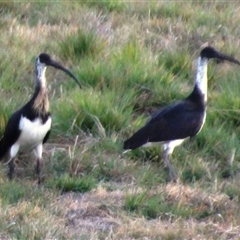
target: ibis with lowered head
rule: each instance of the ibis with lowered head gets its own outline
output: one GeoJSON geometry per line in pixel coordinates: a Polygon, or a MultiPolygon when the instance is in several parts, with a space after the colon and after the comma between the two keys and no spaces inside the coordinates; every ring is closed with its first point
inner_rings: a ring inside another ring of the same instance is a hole
{"type": "Polygon", "coordinates": [[[19,151],[29,151],[33,150],[37,158],[36,165],[36,171],[38,175],[38,183],[40,183],[41,179],[40,175],[42,158],[43,145],[49,137],[52,121],[51,115],[49,111],[49,103],[46,82],[45,74],[47,66],[51,66],[55,68],[63,71],[76,81],[77,84],[81,87],[79,80],[67,69],[59,63],[55,61],[46,53],[42,53],[36,58],[35,65],[35,90],[30,100],[22,107],[10,116],[3,135],[0,141],[0,161],[6,155],[8,155],[9,174],[8,172],[9,179],[12,179],[14,171],[14,159],[19,151]]]}
{"type": "Polygon", "coordinates": [[[161,143],[163,146],[163,150],[162,157],[169,171],[171,180],[175,181],[177,180],[177,176],[170,162],[170,157],[175,147],[181,144],[186,139],[194,136],[198,134],[202,128],[204,124],[206,116],[207,90],[207,68],[208,60],[213,58],[222,60],[226,60],[240,65],[240,62],[234,58],[221,53],[216,50],[212,47],[209,46],[202,49],[198,58],[196,78],[195,79],[195,85],[193,90],[187,98],[168,106],[164,107],[153,114],[148,122],[128,139],[124,143],[123,149],[124,147],[125,152],[143,146],[150,146],[157,143],[161,143]]]}

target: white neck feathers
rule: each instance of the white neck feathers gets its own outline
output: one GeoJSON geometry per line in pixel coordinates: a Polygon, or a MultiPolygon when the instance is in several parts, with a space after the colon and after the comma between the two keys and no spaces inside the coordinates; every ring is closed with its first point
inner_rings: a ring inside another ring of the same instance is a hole
{"type": "Polygon", "coordinates": [[[45,88],[46,86],[46,77],[45,79],[46,65],[44,64],[40,64],[36,66],[36,85],[42,87],[40,88],[45,88]]]}
{"type": "Polygon", "coordinates": [[[196,84],[199,90],[200,90],[204,97],[204,100],[206,103],[207,99],[207,67],[208,59],[206,58],[199,57],[198,60],[197,70],[196,77],[196,84]]]}

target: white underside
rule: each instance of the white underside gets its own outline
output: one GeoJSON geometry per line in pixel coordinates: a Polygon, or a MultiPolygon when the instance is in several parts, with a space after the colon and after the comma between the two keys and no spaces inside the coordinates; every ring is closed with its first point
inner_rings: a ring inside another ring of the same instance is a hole
{"type": "Polygon", "coordinates": [[[147,147],[154,146],[161,144],[162,144],[164,151],[166,151],[167,154],[172,154],[173,151],[175,147],[181,144],[182,144],[182,142],[186,139],[176,139],[178,140],[174,140],[163,142],[149,142],[143,145],[143,147],[147,147]]]}
{"type": "Polygon", "coordinates": [[[48,131],[50,130],[51,126],[52,119],[50,117],[47,121],[43,126],[42,122],[40,118],[35,119],[32,123],[28,118],[22,116],[20,120],[19,129],[21,132],[20,136],[16,142],[11,148],[10,150],[10,154],[11,158],[15,157],[19,150],[20,151],[30,151],[34,149],[37,157],[41,158],[42,154],[42,142],[48,131]]]}
{"type": "MultiPolygon", "coordinates": [[[[160,144],[163,146],[163,150],[165,151],[167,155],[172,154],[173,151],[175,147],[179,145],[185,140],[186,140],[186,138],[184,139],[180,139],[168,141],[162,142],[148,142],[140,147],[147,147],[156,146],[160,144]]],[[[129,150],[126,150],[122,153],[124,154],[129,151],[131,151],[131,149],[127,149],[129,150]]]]}

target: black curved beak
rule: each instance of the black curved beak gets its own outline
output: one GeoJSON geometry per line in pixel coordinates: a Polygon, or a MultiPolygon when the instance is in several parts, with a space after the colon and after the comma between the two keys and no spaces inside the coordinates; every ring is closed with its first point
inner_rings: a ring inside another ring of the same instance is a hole
{"type": "Polygon", "coordinates": [[[233,57],[229,56],[219,52],[214,48],[210,46],[208,46],[204,48],[201,51],[200,56],[204,58],[211,59],[213,58],[218,59],[221,61],[225,60],[236,63],[236,64],[240,65],[240,61],[239,61],[233,57]]]}
{"type": "Polygon", "coordinates": [[[217,56],[214,58],[217,58],[221,60],[225,60],[236,63],[236,64],[240,65],[240,61],[239,61],[233,57],[223,54],[219,52],[218,52],[217,56]]]}
{"type": "Polygon", "coordinates": [[[73,78],[75,82],[79,85],[80,88],[82,88],[82,87],[78,79],[74,76],[72,72],[71,72],[67,69],[57,62],[51,59],[46,65],[52,66],[56,68],[61,70],[67,74],[72,78],[73,78]]]}

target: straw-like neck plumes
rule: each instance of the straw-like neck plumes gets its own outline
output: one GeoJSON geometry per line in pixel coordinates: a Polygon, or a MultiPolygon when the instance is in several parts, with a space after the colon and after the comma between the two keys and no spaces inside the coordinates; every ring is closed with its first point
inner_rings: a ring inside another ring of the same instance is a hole
{"type": "Polygon", "coordinates": [[[48,95],[46,89],[40,89],[40,91],[35,95],[34,93],[34,96],[33,107],[38,114],[44,114],[48,112],[49,110],[49,104],[48,95]]]}
{"type": "Polygon", "coordinates": [[[199,90],[203,96],[204,98],[204,102],[208,101],[207,100],[207,67],[208,59],[204,57],[199,57],[198,60],[197,70],[196,77],[196,85],[199,90]]]}
{"type": "Polygon", "coordinates": [[[46,84],[45,71],[46,73],[46,65],[40,62],[38,57],[36,60],[35,75],[36,73],[35,86],[35,92],[33,98],[34,102],[33,103],[33,107],[37,113],[38,112],[39,114],[43,114],[49,111],[49,104],[47,91],[46,84]]]}

